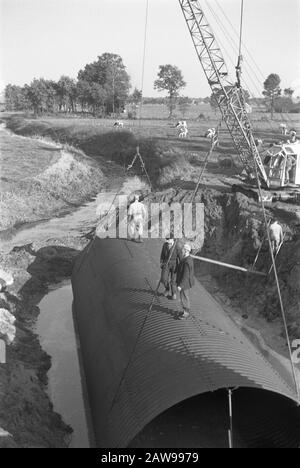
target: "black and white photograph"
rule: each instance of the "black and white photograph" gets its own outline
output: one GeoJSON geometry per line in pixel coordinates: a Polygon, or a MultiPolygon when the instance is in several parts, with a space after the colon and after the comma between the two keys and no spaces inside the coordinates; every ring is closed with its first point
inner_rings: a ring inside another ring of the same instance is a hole
{"type": "Polygon", "coordinates": [[[97,464],[200,463],[203,448],[300,448],[300,0],[0,0],[0,448],[96,448],[97,464]]]}

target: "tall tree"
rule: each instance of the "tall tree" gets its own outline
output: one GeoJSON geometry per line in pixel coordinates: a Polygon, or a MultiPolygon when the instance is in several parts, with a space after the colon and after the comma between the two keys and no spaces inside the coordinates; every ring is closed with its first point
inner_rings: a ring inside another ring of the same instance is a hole
{"type": "Polygon", "coordinates": [[[158,77],[154,83],[154,89],[157,89],[159,91],[167,91],[168,97],[169,118],[171,118],[174,110],[176,106],[176,102],[179,95],[179,90],[186,86],[181,70],[178,67],[169,64],[165,65],[160,65],[159,68],[158,77]]]}
{"type": "Polygon", "coordinates": [[[84,80],[79,80],[77,83],[76,87],[76,91],[77,97],[80,103],[81,109],[83,113],[89,105],[90,87],[90,83],[84,80]]]}
{"type": "Polygon", "coordinates": [[[59,106],[59,110],[66,112],[71,109],[73,111],[74,111],[76,95],[76,84],[75,80],[67,76],[62,75],[57,84],[57,94],[59,106]]]}
{"type": "Polygon", "coordinates": [[[6,110],[11,111],[16,111],[25,110],[30,108],[30,103],[28,102],[24,88],[16,85],[9,84],[5,87],[5,91],[4,94],[6,110]]]}
{"type": "Polygon", "coordinates": [[[38,115],[42,113],[46,110],[48,105],[47,101],[49,97],[49,85],[45,79],[41,78],[39,79],[34,79],[30,85],[25,85],[26,95],[33,109],[35,115],[38,115]]]}
{"type": "Polygon", "coordinates": [[[45,81],[46,89],[46,94],[47,94],[45,102],[45,108],[46,112],[51,113],[56,112],[58,109],[57,87],[57,83],[55,81],[51,80],[43,80],[45,81]]]}
{"type": "Polygon", "coordinates": [[[281,80],[279,76],[277,74],[271,73],[264,82],[263,85],[264,85],[264,89],[262,93],[265,96],[270,99],[271,118],[273,118],[274,110],[274,106],[275,98],[280,96],[281,92],[280,85],[281,80]]]}
{"type": "Polygon", "coordinates": [[[90,83],[89,94],[89,102],[94,116],[105,113],[105,104],[107,97],[107,93],[104,87],[97,83],[92,83],[91,85],[90,83]]]}
{"type": "Polygon", "coordinates": [[[110,53],[105,53],[98,57],[98,60],[90,64],[87,64],[84,69],[79,71],[78,76],[78,80],[88,82],[89,84],[96,83],[102,86],[105,90],[106,94],[105,105],[107,113],[115,112],[119,112],[124,106],[129,93],[130,85],[130,78],[123,63],[122,59],[119,55],[110,53]]]}

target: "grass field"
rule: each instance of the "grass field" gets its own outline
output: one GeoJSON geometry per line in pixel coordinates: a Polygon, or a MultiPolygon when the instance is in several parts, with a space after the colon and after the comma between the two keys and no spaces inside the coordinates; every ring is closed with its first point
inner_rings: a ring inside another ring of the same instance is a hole
{"type": "MultiPolygon", "coordinates": [[[[209,149],[209,142],[204,136],[207,129],[218,124],[219,116],[207,105],[190,106],[188,114],[184,116],[188,123],[189,133],[187,139],[179,139],[175,124],[179,115],[172,120],[166,119],[167,109],[162,105],[144,105],[143,112],[144,117],[140,121],[123,119],[124,128],[119,130],[113,128],[114,120],[77,116],[44,116],[38,119],[30,117],[24,118],[16,115],[5,118],[8,128],[20,135],[49,139],[60,145],[69,145],[83,152],[98,162],[103,163],[103,159],[117,163],[125,169],[134,157],[138,144],[154,187],[160,188],[172,183],[175,179],[194,180],[198,173],[203,160],[209,149]]],[[[73,170],[74,184],[70,178],[53,176],[47,183],[35,180],[30,189],[26,186],[18,186],[20,197],[27,196],[31,202],[32,186],[34,186],[35,198],[37,183],[46,188],[47,194],[60,200],[64,198],[69,201],[79,200],[78,193],[87,196],[84,182],[89,178],[85,175],[80,176],[80,170],[73,170]],[[64,184],[69,185],[68,190],[63,189],[64,184]],[[55,184],[56,180],[60,185],[59,189],[55,184]]],[[[43,148],[34,152],[25,149],[25,141],[22,149],[22,142],[2,166],[6,179],[17,178],[15,172],[34,174],[48,165],[55,154],[48,151],[47,156],[42,155],[43,148]]],[[[230,135],[223,123],[220,133],[220,145],[214,153],[209,170],[220,175],[232,175],[240,171],[238,158],[230,135]],[[231,158],[236,164],[231,171],[217,165],[221,158],[231,158]]],[[[287,120],[287,116],[277,115],[271,122],[267,114],[255,111],[251,114],[254,136],[262,138],[267,146],[280,138],[279,123],[287,120]]],[[[289,115],[288,127],[300,131],[299,114],[289,115]]],[[[142,175],[141,167],[135,166],[136,174],[142,175]]],[[[79,155],[73,167],[78,166],[79,155]]],[[[15,203],[13,192],[11,202],[15,203]]]]}
{"type": "MultiPolygon", "coordinates": [[[[220,116],[213,111],[208,104],[190,106],[188,114],[184,116],[188,123],[189,133],[187,139],[180,140],[175,125],[177,118],[170,120],[164,118],[168,113],[165,105],[148,105],[143,106],[143,115],[150,117],[139,120],[123,119],[124,128],[119,130],[113,128],[114,120],[77,116],[46,116],[38,119],[13,117],[8,121],[8,125],[15,133],[31,136],[39,135],[61,143],[68,143],[96,159],[103,158],[114,161],[125,167],[132,159],[138,143],[145,161],[147,169],[155,183],[159,177],[159,171],[173,160],[177,160],[178,164],[184,160],[197,157],[201,160],[209,148],[209,142],[204,136],[207,129],[218,124],[220,116]]],[[[288,127],[300,130],[299,114],[284,116],[276,114],[275,120],[270,121],[268,114],[255,111],[251,115],[253,126],[254,136],[264,139],[266,145],[281,138],[279,130],[279,123],[289,118],[288,127]]],[[[222,155],[234,156],[236,152],[231,137],[223,123],[220,134],[220,145],[217,151],[222,155]]]]}
{"type": "MultiPolygon", "coordinates": [[[[124,121],[124,130],[132,131],[135,135],[147,138],[172,138],[177,136],[176,129],[173,128],[175,123],[180,119],[184,119],[188,122],[189,132],[189,139],[200,138],[208,128],[217,125],[220,119],[220,114],[212,109],[209,104],[190,105],[190,106],[185,116],[175,111],[172,120],[168,119],[168,111],[166,106],[161,104],[148,104],[143,106],[141,114],[142,120],[129,120],[125,117],[119,119],[124,121]]],[[[69,136],[78,131],[81,136],[86,132],[91,134],[95,133],[95,129],[99,133],[113,130],[114,119],[104,119],[87,117],[83,115],[74,116],[70,114],[56,117],[43,117],[33,120],[36,124],[36,130],[38,134],[40,131],[47,132],[46,126],[57,130],[57,137],[61,137],[61,131],[66,129],[69,136]]],[[[270,115],[255,107],[249,116],[252,122],[254,132],[261,136],[262,133],[272,134],[279,136],[279,124],[284,121],[289,128],[295,128],[300,133],[300,118],[299,114],[274,114],[274,119],[270,120],[270,115]]]]}

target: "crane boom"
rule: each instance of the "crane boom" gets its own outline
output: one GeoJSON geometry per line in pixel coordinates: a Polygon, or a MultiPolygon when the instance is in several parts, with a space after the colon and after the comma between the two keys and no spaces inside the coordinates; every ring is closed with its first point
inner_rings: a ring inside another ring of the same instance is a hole
{"type": "Polygon", "coordinates": [[[237,70],[237,84],[229,80],[226,64],[219,46],[205,16],[198,0],[179,0],[179,2],[199,59],[209,84],[213,92],[224,121],[232,138],[242,163],[249,176],[254,178],[257,173],[262,180],[269,188],[269,181],[262,161],[255,143],[251,128],[251,124],[246,111],[244,95],[240,82],[240,69],[238,65],[237,70]]]}

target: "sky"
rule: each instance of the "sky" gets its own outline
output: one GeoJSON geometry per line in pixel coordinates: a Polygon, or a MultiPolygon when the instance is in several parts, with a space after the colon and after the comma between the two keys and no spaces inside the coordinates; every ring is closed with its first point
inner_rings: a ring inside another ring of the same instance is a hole
{"type": "MultiPolygon", "coordinates": [[[[131,78],[132,86],[141,89],[145,22],[147,0],[0,0],[0,90],[8,83],[23,85],[39,77],[58,80],[62,74],[76,78],[79,70],[105,52],[120,54],[131,78]]],[[[280,75],[282,88],[292,87],[300,97],[300,0],[244,0],[243,41],[244,70],[243,74],[244,86],[248,88],[252,96],[259,96],[263,88],[263,82],[271,72],[280,75]]],[[[180,94],[192,97],[205,97],[211,93],[195,51],[178,0],[148,0],[148,18],[143,90],[144,96],[157,96],[162,95],[153,89],[153,83],[157,76],[159,65],[168,64],[176,65],[182,72],[187,85],[180,94]]],[[[237,59],[238,37],[235,32],[239,31],[241,0],[200,0],[200,4],[218,41],[232,76],[237,59]]]]}

